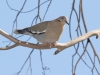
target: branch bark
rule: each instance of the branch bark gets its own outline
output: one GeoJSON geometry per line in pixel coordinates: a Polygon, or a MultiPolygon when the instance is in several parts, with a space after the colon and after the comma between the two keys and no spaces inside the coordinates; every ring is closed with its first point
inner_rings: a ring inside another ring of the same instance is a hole
{"type": "MultiPolygon", "coordinates": [[[[57,48],[57,49],[54,54],[56,55],[57,54],[63,50],[69,47],[74,45],[75,44],[84,40],[87,39],[92,36],[96,36],[96,39],[100,33],[100,28],[95,30],[94,30],[87,33],[72,40],[68,42],[64,43],[57,43],[57,45],[55,46],[51,46],[51,48],[57,48]]],[[[8,50],[17,46],[22,46],[36,49],[43,49],[41,50],[49,49],[49,46],[42,44],[35,44],[27,42],[21,41],[13,37],[7,33],[0,29],[0,34],[5,37],[9,39],[10,40],[15,43],[15,44],[11,46],[7,46],[4,48],[0,48],[0,50],[8,50]]]]}

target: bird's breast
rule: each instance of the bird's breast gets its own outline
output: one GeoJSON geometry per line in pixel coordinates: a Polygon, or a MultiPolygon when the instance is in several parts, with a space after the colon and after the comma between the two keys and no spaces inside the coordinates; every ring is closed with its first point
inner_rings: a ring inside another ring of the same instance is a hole
{"type": "Polygon", "coordinates": [[[54,42],[55,42],[59,40],[60,37],[63,30],[63,27],[54,27],[56,26],[52,27],[50,30],[49,28],[45,34],[46,41],[51,42],[49,41],[54,42]]]}

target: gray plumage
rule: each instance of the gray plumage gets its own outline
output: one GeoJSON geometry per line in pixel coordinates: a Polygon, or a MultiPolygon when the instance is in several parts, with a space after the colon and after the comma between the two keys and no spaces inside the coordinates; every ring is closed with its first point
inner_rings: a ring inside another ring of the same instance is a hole
{"type": "Polygon", "coordinates": [[[16,34],[20,34],[29,35],[33,37],[38,41],[44,43],[42,42],[47,42],[52,43],[58,41],[58,39],[59,39],[64,27],[64,24],[67,23],[68,25],[67,18],[64,16],[60,16],[60,17],[56,19],[51,21],[47,21],[39,23],[33,26],[22,29],[18,29],[13,32],[16,34]]]}

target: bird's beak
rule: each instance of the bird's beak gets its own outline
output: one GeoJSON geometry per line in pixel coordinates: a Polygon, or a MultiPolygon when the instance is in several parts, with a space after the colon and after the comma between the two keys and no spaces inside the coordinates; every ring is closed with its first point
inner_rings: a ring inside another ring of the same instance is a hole
{"type": "Polygon", "coordinates": [[[66,20],[65,22],[69,25],[69,24],[66,20]]]}

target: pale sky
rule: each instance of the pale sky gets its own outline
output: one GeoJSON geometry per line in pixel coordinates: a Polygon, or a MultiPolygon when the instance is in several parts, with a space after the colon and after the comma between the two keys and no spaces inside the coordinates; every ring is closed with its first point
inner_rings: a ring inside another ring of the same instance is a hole
{"type": "MultiPolygon", "coordinates": [[[[46,75],[72,75],[72,56],[75,52],[74,46],[72,46],[70,47],[56,55],[53,55],[56,50],[57,49],[51,49],[43,50],[42,53],[43,62],[44,66],[45,66],[51,70],[46,70],[46,75]]],[[[0,75],[12,75],[18,72],[21,68],[25,61],[32,49],[20,46],[19,46],[12,49],[4,51],[0,51],[0,75]]],[[[100,18],[99,20],[100,14],[100,2],[99,0],[93,1],[95,0],[87,0],[83,1],[83,7],[84,15],[88,31],[91,31],[100,28],[100,18]]],[[[60,16],[65,16],[68,18],[70,17],[70,13],[72,8],[72,4],[73,0],[62,0],[56,1],[58,0],[53,0],[50,6],[44,21],[52,20],[60,16]]],[[[9,8],[7,5],[6,0],[1,0],[0,3],[0,10],[1,8],[0,15],[0,29],[1,29],[10,34],[11,34],[13,23],[17,14],[17,12],[10,9],[9,8]]],[[[35,75],[43,75],[42,72],[43,72],[40,57],[40,51],[35,49],[31,56],[32,74],[35,75]]],[[[29,27],[31,24],[33,19],[37,14],[37,9],[33,11],[28,13],[21,13],[19,16],[17,21],[19,30],[20,29],[22,28],[29,27]]],[[[84,64],[82,60],[81,60],[77,66],[76,75],[92,75],[91,70],[84,64]]],[[[61,37],[58,42],[63,43],[70,41],[69,30],[69,26],[66,24],[63,32],[61,37]]],[[[30,10],[36,7],[37,5],[38,0],[27,0],[27,2],[23,10],[23,12],[30,10]]],[[[76,18],[75,13],[73,13],[72,18],[71,24],[72,34],[73,39],[77,37],[76,31],[75,31],[77,27],[77,22],[76,18]]],[[[15,0],[8,0],[10,6],[15,9],[20,10],[21,7],[24,2],[24,0],[19,0],[21,1],[15,0]]],[[[92,37],[90,38],[100,58],[100,37],[97,40],[95,37],[92,37]]],[[[29,60],[19,75],[31,75],[29,70],[27,74],[27,70],[29,65],[29,60]]],[[[49,2],[48,2],[41,6],[40,11],[40,15],[42,19],[44,14],[45,14],[46,8],[49,2]]],[[[9,41],[9,40],[0,35],[0,47],[4,47],[10,42],[5,42],[5,43],[2,41],[9,41]]],[[[93,67],[89,58],[86,53],[83,57],[83,58],[90,67],[93,67]]],[[[93,56],[93,51],[89,44],[87,49],[91,56],[92,58],[93,56]]],[[[78,13],[79,7],[79,0],[77,0],[75,4],[75,8],[77,11],[78,13]]],[[[24,36],[19,38],[19,40],[21,40],[25,41],[30,37],[28,36],[24,36]]],[[[97,59],[96,60],[96,66],[100,73],[100,66],[97,59]]],[[[79,52],[80,54],[83,52],[82,43],[81,43],[79,48],[79,52]]],[[[32,43],[37,43],[37,41],[33,38],[32,38],[28,41],[32,43]]],[[[79,56],[77,55],[76,54],[74,61],[74,65],[77,60],[78,60],[79,56]]],[[[83,31],[82,33],[84,34],[85,32],[83,27],[82,20],[81,21],[81,27],[83,31]]],[[[94,75],[98,75],[95,70],[94,71],[94,75]]],[[[41,3],[45,1],[46,0],[41,0],[41,3]]],[[[39,20],[38,21],[39,23],[39,20]]]]}

